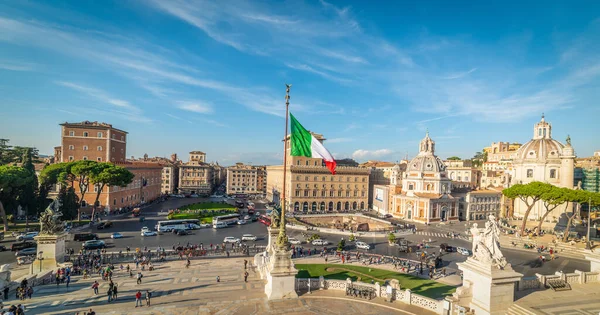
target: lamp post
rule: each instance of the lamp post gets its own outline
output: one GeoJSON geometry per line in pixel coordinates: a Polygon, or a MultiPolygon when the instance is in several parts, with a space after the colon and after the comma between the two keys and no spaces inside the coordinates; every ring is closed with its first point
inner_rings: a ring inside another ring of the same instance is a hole
{"type": "Polygon", "coordinates": [[[41,273],[43,268],[42,269],[43,259],[44,261],[43,255],[43,251],[39,251],[37,257],[40,268],[39,272],[41,273]]]}
{"type": "Polygon", "coordinates": [[[588,207],[587,226],[587,230],[586,245],[586,249],[591,250],[590,233],[591,215],[591,209],[592,211],[591,204],[591,197],[589,197],[588,203],[588,207]]]}

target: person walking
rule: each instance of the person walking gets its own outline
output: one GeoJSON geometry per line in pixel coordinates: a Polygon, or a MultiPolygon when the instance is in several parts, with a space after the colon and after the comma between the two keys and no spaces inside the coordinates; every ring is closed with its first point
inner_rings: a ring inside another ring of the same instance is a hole
{"type": "Polygon", "coordinates": [[[112,291],[112,287],[109,287],[108,291],[107,292],[108,302],[109,304],[112,300],[112,296],[113,292],[112,291]]]}
{"type": "Polygon", "coordinates": [[[96,281],[95,280],[93,286],[92,284],[92,288],[93,290],[95,295],[99,295],[98,294],[99,283],[96,281]]]}
{"type": "Polygon", "coordinates": [[[71,278],[70,274],[66,276],[66,286],[67,290],[69,287],[69,283],[70,285],[71,278]]]}
{"type": "Polygon", "coordinates": [[[141,272],[138,272],[137,275],[137,283],[138,285],[142,283],[142,278],[143,276],[141,272]]]}
{"type": "Polygon", "coordinates": [[[33,289],[30,285],[29,288],[27,290],[27,295],[29,299],[31,299],[33,294],[33,289]]]}
{"type": "Polygon", "coordinates": [[[244,268],[246,271],[247,268],[248,260],[245,259],[244,262],[244,268]]]}
{"type": "Polygon", "coordinates": [[[244,273],[244,281],[247,282],[247,277],[248,279],[249,274],[246,270],[244,273]]]}
{"type": "Polygon", "coordinates": [[[115,284],[112,289],[112,300],[117,300],[118,294],[118,292],[117,285],[115,284]]]}
{"type": "Polygon", "coordinates": [[[146,290],[146,294],[145,297],[146,301],[146,305],[149,306],[151,305],[151,292],[148,290],[146,290]]]}
{"type": "Polygon", "coordinates": [[[134,307],[138,307],[138,306],[142,307],[143,305],[141,301],[141,297],[142,297],[141,291],[137,291],[137,293],[135,295],[136,302],[136,306],[134,307]]]}

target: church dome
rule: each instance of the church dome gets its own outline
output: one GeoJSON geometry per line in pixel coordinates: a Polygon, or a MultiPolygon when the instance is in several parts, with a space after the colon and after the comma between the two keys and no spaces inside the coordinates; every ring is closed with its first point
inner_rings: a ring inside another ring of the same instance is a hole
{"type": "Polygon", "coordinates": [[[425,137],[420,143],[420,150],[419,154],[410,161],[407,166],[407,171],[428,172],[444,172],[446,168],[442,160],[434,154],[435,152],[435,142],[430,138],[428,132],[425,137]]]}
{"type": "Polygon", "coordinates": [[[516,153],[515,159],[520,160],[541,160],[556,159],[560,158],[563,154],[564,145],[551,137],[551,124],[545,121],[544,117],[543,115],[541,121],[534,126],[534,135],[533,139],[521,146],[516,153]]]}

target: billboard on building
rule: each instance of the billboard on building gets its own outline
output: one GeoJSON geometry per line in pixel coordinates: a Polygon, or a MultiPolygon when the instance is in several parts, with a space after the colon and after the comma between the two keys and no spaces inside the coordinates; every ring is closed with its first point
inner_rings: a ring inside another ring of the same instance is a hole
{"type": "Polygon", "coordinates": [[[384,190],[380,188],[376,188],[375,191],[375,199],[379,201],[383,202],[384,194],[384,190]]]}

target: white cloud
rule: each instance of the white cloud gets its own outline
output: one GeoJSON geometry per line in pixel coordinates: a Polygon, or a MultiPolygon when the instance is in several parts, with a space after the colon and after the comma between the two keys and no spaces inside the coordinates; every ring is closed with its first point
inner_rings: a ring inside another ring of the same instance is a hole
{"type": "Polygon", "coordinates": [[[36,66],[35,64],[29,63],[13,61],[5,60],[0,60],[0,69],[12,71],[31,71],[35,70],[36,66]]]}
{"type": "Polygon", "coordinates": [[[212,107],[208,104],[203,103],[196,101],[182,101],[178,102],[178,108],[188,111],[203,114],[209,114],[213,112],[213,111],[212,107]]]}
{"type": "Polygon", "coordinates": [[[327,143],[341,143],[350,142],[354,140],[350,138],[331,138],[326,140],[327,143]]]}
{"type": "Polygon", "coordinates": [[[372,151],[360,149],[353,152],[352,157],[355,159],[361,160],[368,159],[379,158],[387,156],[393,153],[393,151],[389,149],[381,149],[372,151]]]}
{"type": "Polygon", "coordinates": [[[312,67],[308,65],[304,64],[290,64],[286,63],[286,66],[292,69],[302,71],[313,73],[318,75],[324,78],[332,81],[336,81],[342,83],[347,83],[352,82],[352,80],[341,78],[337,76],[332,75],[326,72],[315,69],[312,67]]]}

